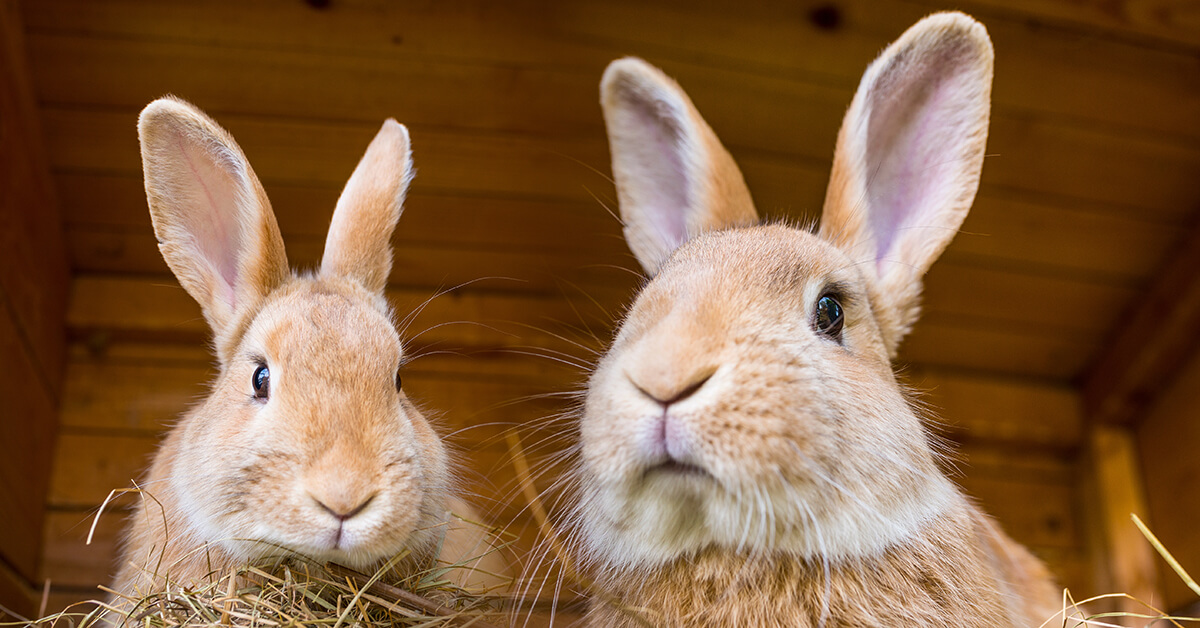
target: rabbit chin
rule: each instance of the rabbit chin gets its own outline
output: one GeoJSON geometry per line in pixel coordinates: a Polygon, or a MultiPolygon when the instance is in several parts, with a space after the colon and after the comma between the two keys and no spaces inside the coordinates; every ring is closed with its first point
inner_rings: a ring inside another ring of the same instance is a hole
{"type": "Polygon", "coordinates": [[[408,550],[410,554],[422,556],[429,553],[436,545],[436,539],[431,535],[414,532],[406,536],[391,535],[385,539],[368,531],[343,531],[339,539],[336,527],[314,528],[313,534],[301,540],[296,539],[294,535],[283,535],[273,530],[261,529],[240,538],[225,538],[209,540],[220,545],[224,551],[236,561],[245,562],[273,559],[287,555],[295,555],[320,563],[332,562],[356,569],[372,569],[382,562],[408,550]]]}
{"type": "Polygon", "coordinates": [[[928,485],[904,499],[890,499],[888,503],[858,499],[831,503],[817,491],[793,486],[778,488],[747,486],[744,491],[730,491],[727,482],[719,481],[706,473],[667,469],[650,471],[638,483],[617,485],[594,483],[589,491],[585,490],[578,506],[585,554],[598,567],[618,570],[658,566],[714,547],[747,556],[780,553],[804,559],[838,561],[879,555],[911,538],[940,515],[966,506],[964,499],[945,477],[932,477],[928,485]]]}
{"type": "Polygon", "coordinates": [[[435,552],[441,527],[422,525],[418,520],[404,521],[412,517],[393,517],[389,521],[386,513],[377,513],[349,523],[341,530],[326,517],[297,515],[277,526],[261,519],[235,515],[216,518],[209,513],[191,512],[189,518],[193,528],[193,534],[201,539],[200,546],[205,542],[219,546],[234,562],[249,562],[274,559],[287,555],[297,555],[320,563],[333,562],[357,569],[370,569],[406,550],[417,559],[423,559],[435,552]]]}

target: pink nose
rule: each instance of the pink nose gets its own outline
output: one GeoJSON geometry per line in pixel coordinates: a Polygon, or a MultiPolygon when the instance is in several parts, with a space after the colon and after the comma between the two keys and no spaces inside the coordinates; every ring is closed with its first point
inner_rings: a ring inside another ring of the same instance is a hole
{"type": "Polygon", "coordinates": [[[657,402],[665,408],[688,398],[698,391],[714,374],[710,371],[690,378],[691,383],[680,386],[667,386],[663,385],[643,387],[640,383],[631,379],[635,387],[644,395],[657,402]]]}
{"type": "Polygon", "coordinates": [[[324,501],[310,493],[310,495],[313,499],[320,507],[334,516],[341,521],[345,521],[361,513],[370,504],[374,497],[373,494],[360,501],[356,500],[334,499],[328,498],[324,501]],[[347,505],[355,501],[359,502],[355,505],[347,505]]]}

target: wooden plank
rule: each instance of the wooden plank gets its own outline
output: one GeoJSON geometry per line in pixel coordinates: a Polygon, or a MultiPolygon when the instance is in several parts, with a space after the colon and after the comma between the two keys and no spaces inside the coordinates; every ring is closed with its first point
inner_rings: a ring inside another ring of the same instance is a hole
{"type": "MultiPolygon", "coordinates": [[[[412,241],[398,242],[393,251],[393,265],[389,283],[432,291],[485,280],[482,284],[494,290],[547,294],[576,291],[572,286],[576,286],[590,294],[628,294],[641,278],[631,254],[625,251],[612,255],[600,255],[577,250],[540,250],[529,247],[485,249],[473,246],[442,246],[412,241]]],[[[72,262],[79,273],[162,275],[170,272],[157,248],[157,242],[152,233],[81,231],[71,228],[66,234],[72,248],[72,262]]],[[[286,246],[289,262],[297,269],[310,269],[318,266],[324,250],[324,237],[289,237],[286,246]]]]}
{"type": "MultiPolygon", "coordinates": [[[[419,174],[413,185],[413,191],[520,197],[593,202],[593,189],[603,197],[613,197],[606,172],[609,161],[606,142],[601,131],[583,138],[488,134],[413,127],[414,158],[419,174]]],[[[341,187],[378,127],[378,122],[366,123],[253,118],[230,115],[220,120],[242,145],[260,177],[267,183],[316,184],[341,187]]],[[[43,108],[53,164],[58,171],[134,176],[142,170],[135,136],[128,131],[132,120],[136,120],[136,109],[120,112],[43,108]]],[[[827,178],[829,158],[822,149],[820,159],[793,156],[785,159],[760,151],[736,149],[732,149],[758,202],[764,207],[795,208],[802,212],[820,207],[827,178]]]]}
{"type": "MultiPolygon", "coordinates": [[[[1123,283],[1139,281],[1160,265],[1180,226],[1176,221],[1149,221],[1144,214],[1131,215],[1094,206],[1062,206],[1004,194],[1002,190],[985,191],[978,198],[961,231],[945,254],[946,259],[990,263],[1057,276],[1123,283]]],[[[628,254],[616,219],[596,201],[576,202],[411,193],[393,243],[399,249],[418,243],[458,246],[537,249],[554,252],[579,252],[581,261],[622,258],[628,254]]],[[[55,176],[66,223],[72,231],[150,233],[141,177],[63,172],[55,176]]],[[[267,188],[286,240],[297,236],[323,238],[339,190],[336,186],[269,184],[267,188]]]]}
{"type": "Polygon", "coordinates": [[[6,450],[0,457],[0,579],[0,604],[30,616],[36,611],[30,585],[38,580],[40,543],[44,510],[43,498],[48,483],[56,422],[55,405],[60,389],[65,346],[63,326],[68,270],[60,220],[54,200],[33,94],[28,77],[23,29],[15,0],[0,0],[0,247],[0,397],[7,407],[0,422],[0,441],[6,450]]]}
{"type": "Polygon", "coordinates": [[[0,396],[5,406],[0,423],[0,442],[5,445],[0,461],[0,534],[0,556],[24,578],[27,584],[36,581],[38,568],[38,544],[44,507],[43,498],[48,482],[56,423],[55,402],[37,372],[39,367],[30,354],[17,324],[10,315],[5,299],[0,293],[0,362],[3,366],[3,375],[0,379],[0,396]]]}
{"type": "Polygon", "coordinates": [[[1090,368],[1084,383],[1086,411],[1090,419],[1103,423],[1125,423],[1136,421],[1156,395],[1169,386],[1185,361],[1200,348],[1200,338],[1194,331],[1200,327],[1200,274],[1195,272],[1200,265],[1200,227],[1195,227],[1185,237],[1181,245],[1120,317],[1108,340],[1090,368]]]}
{"type": "Polygon", "coordinates": [[[997,519],[1008,534],[1045,562],[1060,585],[1069,588],[1078,599],[1102,592],[1095,588],[1091,560],[1083,531],[1087,522],[1080,517],[1077,465],[1074,454],[1053,452],[1026,445],[972,441],[968,442],[952,454],[954,464],[951,475],[986,511],[997,519]]]}
{"type": "MultiPolygon", "coordinates": [[[[1102,555],[1107,564],[1110,583],[1114,591],[1127,594],[1138,600],[1160,601],[1164,598],[1156,569],[1154,550],[1131,521],[1130,514],[1136,514],[1144,520],[1149,519],[1146,503],[1144,482],[1138,458],[1137,446],[1132,434],[1125,428],[1116,426],[1094,425],[1089,436],[1090,467],[1095,477],[1096,493],[1087,497],[1096,501],[1106,551],[1102,555]]],[[[1146,611],[1138,601],[1122,599],[1116,605],[1126,612],[1138,613],[1146,611]]],[[[1155,525],[1153,520],[1149,520],[1149,525],[1155,525]]]]}
{"type": "Polygon", "coordinates": [[[1015,540],[1035,550],[1048,547],[1072,549],[1080,547],[1078,524],[1072,510],[1075,495],[1073,484],[1062,482],[1052,482],[1043,478],[1032,481],[1020,482],[1000,477],[985,477],[972,473],[969,468],[960,481],[967,493],[976,498],[985,510],[1002,521],[1006,532],[1015,540]]]}
{"type": "MultiPolygon", "coordinates": [[[[883,46],[932,9],[926,3],[858,0],[838,3],[839,24],[831,30],[818,27],[809,15],[822,3],[773,1],[734,7],[722,2],[507,2],[502,11],[484,2],[457,2],[415,6],[375,2],[343,3],[334,11],[321,12],[282,0],[249,7],[220,3],[168,6],[136,0],[97,5],[78,0],[71,2],[49,2],[27,9],[34,32],[165,42],[188,42],[222,48],[249,48],[243,55],[276,50],[471,63],[530,68],[571,68],[597,76],[604,63],[617,56],[634,54],[662,64],[687,64],[771,76],[793,76],[850,90],[867,64],[883,46]]],[[[1020,11],[990,11],[985,19],[1001,60],[994,94],[998,107],[1042,111],[1070,118],[1196,136],[1200,131],[1189,112],[1196,110],[1198,93],[1189,86],[1196,72],[1189,55],[1095,37],[1075,29],[1048,28],[1020,11]]]]}
{"type": "MultiPolygon", "coordinates": [[[[1061,279],[1034,272],[1003,270],[976,263],[963,264],[949,258],[936,265],[926,278],[925,293],[926,312],[931,316],[984,318],[1025,325],[1042,333],[1063,330],[1098,334],[1107,332],[1129,298],[1137,294],[1135,288],[1093,281],[1089,278],[1061,279]]],[[[535,251],[473,251],[408,243],[397,248],[391,282],[409,286],[452,286],[487,276],[508,278],[514,281],[491,280],[480,283],[494,289],[533,290],[544,293],[562,292],[570,283],[580,285],[585,292],[600,300],[608,311],[618,311],[636,284],[637,276],[627,253],[617,259],[626,266],[599,266],[609,258],[535,251]]],[[[71,233],[68,238],[90,253],[75,260],[81,272],[167,273],[152,234],[136,237],[123,234],[71,233]]],[[[294,238],[288,243],[289,259],[296,267],[312,267],[318,264],[323,241],[294,238]]],[[[565,309],[543,306],[546,320],[565,309]]],[[[468,321],[466,314],[445,313],[468,321]]]]}
{"type": "MultiPolygon", "coordinates": [[[[1172,385],[1162,390],[1135,429],[1139,467],[1144,477],[1145,494],[1151,528],[1168,549],[1192,575],[1200,573],[1200,537],[1196,534],[1195,522],[1200,520],[1200,459],[1195,454],[1196,443],[1200,443],[1200,410],[1196,403],[1196,393],[1200,388],[1200,354],[1193,354],[1172,385]]],[[[1156,558],[1166,608],[1175,610],[1197,602],[1197,596],[1160,560],[1156,558]]]]}
{"type": "Polygon", "coordinates": [[[64,346],[62,327],[68,269],[60,219],[54,198],[38,115],[28,74],[24,37],[15,0],[4,0],[0,5],[0,135],[5,139],[0,145],[0,291],[6,295],[7,307],[17,321],[22,337],[26,339],[41,385],[56,395],[60,383],[64,346]]]}
{"type": "MultiPolygon", "coordinates": [[[[598,45],[621,46],[625,54],[636,54],[654,60],[661,57],[772,74],[801,73],[851,86],[856,83],[867,62],[911,24],[933,11],[927,3],[862,1],[837,3],[843,26],[825,31],[814,28],[809,16],[817,2],[807,7],[783,0],[736,6],[717,0],[698,2],[675,0],[668,2],[624,2],[568,3],[556,18],[563,28],[598,45]]],[[[990,16],[985,22],[996,49],[998,62],[993,97],[997,110],[1043,111],[1074,120],[1099,121],[1138,128],[1153,127],[1168,135],[1179,129],[1169,121],[1186,119],[1197,108],[1199,93],[1177,81],[1194,80],[1197,71],[1188,54],[1176,54],[1105,40],[1082,33],[1034,27],[1023,17],[990,16]],[[1161,103],[1172,112],[1150,121],[1135,98],[1119,93],[1127,88],[1161,103]]],[[[1196,136],[1194,127],[1183,134],[1196,136]]]]}
{"type": "MultiPolygon", "coordinates": [[[[533,351],[520,352],[498,349],[455,352],[429,351],[415,357],[405,367],[405,373],[413,372],[432,379],[447,379],[465,381],[504,382],[524,386],[542,383],[557,386],[556,391],[575,391],[581,387],[587,374],[582,363],[568,362],[556,354],[540,355],[533,351]]],[[[167,368],[193,369],[197,373],[209,372],[214,362],[213,354],[203,341],[189,342],[182,344],[157,340],[141,341],[108,336],[99,330],[97,337],[87,336],[69,346],[72,363],[100,367],[112,365],[121,367],[160,366],[167,368]]]]}
{"type": "MultiPolygon", "coordinates": [[[[108,433],[99,434],[83,433],[64,428],[59,434],[54,453],[55,466],[46,498],[48,508],[56,509],[84,510],[98,506],[113,489],[129,487],[132,481],[141,477],[158,443],[158,438],[152,435],[108,433]]],[[[137,496],[125,495],[114,499],[113,507],[129,507],[137,496]]]]}
{"type": "MultiPolygon", "coordinates": [[[[1047,194],[1052,198],[1121,205],[1174,216],[1200,201],[1200,195],[1188,178],[1200,167],[1200,149],[1044,124],[1033,118],[992,116],[988,161],[983,172],[983,185],[1047,194]]],[[[609,191],[609,181],[599,173],[607,170],[607,148],[602,133],[575,138],[485,134],[413,126],[415,161],[420,172],[413,189],[455,190],[459,193],[535,196],[589,201],[588,189],[609,191]]],[[[377,123],[307,121],[227,115],[220,120],[242,144],[260,176],[267,182],[314,182],[340,187],[377,127],[377,123]]],[[[107,111],[50,108],[43,109],[52,163],[56,170],[135,175],[141,167],[135,136],[128,130],[137,110],[107,111]]],[[[760,208],[780,208],[794,215],[807,215],[821,205],[832,146],[791,146],[788,153],[740,144],[738,135],[724,137],[743,171],[760,208]]]]}
{"type": "MultiPolygon", "coordinates": [[[[607,334],[605,314],[586,301],[572,302],[571,298],[460,289],[434,298],[434,291],[407,288],[389,290],[388,295],[401,319],[417,309],[421,310],[402,331],[402,337],[419,351],[433,347],[449,350],[470,348],[481,349],[503,347],[518,349],[539,347],[568,348],[560,335],[574,334],[573,326],[592,325],[598,334],[607,334]]],[[[200,341],[209,333],[199,307],[174,280],[166,277],[155,279],[85,276],[73,280],[71,307],[68,314],[68,325],[75,334],[101,330],[112,336],[149,337],[200,341]]],[[[578,338],[599,344],[599,339],[578,338]]]]}
{"type": "MultiPolygon", "coordinates": [[[[1099,342],[1100,335],[1082,331],[1039,328],[1020,322],[998,323],[994,317],[980,321],[933,314],[921,321],[900,349],[903,362],[1064,380],[1076,375],[1099,342]]],[[[417,340],[424,346],[434,343],[469,349],[535,346],[563,350],[587,358],[587,352],[577,353],[558,338],[513,323],[528,319],[529,311],[541,314],[535,323],[557,333],[566,331],[577,341],[598,349],[607,337],[606,325],[612,323],[612,315],[581,297],[538,297],[511,295],[482,295],[465,292],[459,297],[445,296],[434,301],[414,324],[410,338],[428,325],[459,320],[488,324],[488,328],[472,324],[446,326],[433,329],[417,340]],[[579,315],[596,337],[560,325],[581,326],[579,315]]],[[[154,280],[83,277],[74,282],[69,324],[75,335],[90,337],[102,344],[113,338],[135,340],[188,340],[199,343],[207,332],[198,308],[188,296],[168,279],[154,280]]],[[[428,293],[417,290],[392,291],[399,312],[408,311],[424,300],[428,293]]],[[[614,311],[621,299],[601,303],[614,311]]]]}
{"type": "Polygon", "coordinates": [[[1098,348],[1102,336],[1082,332],[1052,331],[1026,327],[1012,328],[989,321],[954,320],[934,314],[925,316],[901,345],[899,359],[902,364],[918,364],[935,367],[970,369],[979,372],[1064,381],[1069,381],[1085,367],[1089,356],[1098,348]]]}
{"type": "Polygon", "coordinates": [[[1053,278],[1078,279],[1125,285],[1140,284],[1163,263],[1183,224],[1177,220],[1147,220],[1150,216],[1144,213],[1115,210],[1089,204],[1057,203],[1050,199],[1008,194],[1001,190],[992,189],[981,192],[959,232],[943,256],[943,260],[989,264],[1009,269],[1021,269],[1053,278]]]}
{"type": "Polygon", "coordinates": [[[0,621],[5,622],[21,623],[22,619],[29,619],[36,615],[37,607],[34,597],[35,593],[23,576],[11,570],[6,563],[0,560],[0,606],[6,607],[20,616],[17,617],[0,609],[0,621]]]}
{"type": "Polygon", "coordinates": [[[1124,304],[1138,293],[1133,287],[1117,286],[1076,279],[1071,280],[1045,276],[1041,273],[1004,270],[982,265],[965,265],[948,258],[935,264],[925,278],[923,296],[926,314],[932,316],[990,318],[1008,323],[1019,323],[1044,332],[1075,331],[1098,334],[1107,332],[1124,304]]]}
{"type": "Polygon", "coordinates": [[[1069,386],[1027,379],[991,377],[959,372],[916,368],[902,373],[904,380],[922,392],[921,399],[930,408],[936,430],[958,441],[1002,443],[1044,447],[1068,451],[1080,444],[1083,430],[1080,398],[1077,390],[1069,386]]]}
{"type": "MultiPolygon", "coordinates": [[[[409,194],[392,243],[398,249],[418,244],[501,249],[535,249],[556,252],[579,252],[584,259],[597,260],[603,256],[620,257],[628,251],[621,237],[620,222],[597,201],[575,202],[529,198],[506,198],[416,193],[409,194]]],[[[117,176],[77,173],[61,173],[56,176],[66,223],[77,231],[151,233],[151,228],[141,176],[117,176]]],[[[270,184],[266,187],[286,242],[294,237],[324,239],[341,186],[270,184]]]]}
{"type": "Polygon", "coordinates": [[[1193,8],[1186,3],[1175,3],[1156,0],[1084,0],[969,0],[961,6],[982,16],[988,14],[1006,15],[1016,18],[1029,16],[1050,22],[1072,25],[1089,31],[1098,30],[1128,37],[1157,47],[1194,49],[1200,46],[1200,30],[1195,21],[1193,8]]]}
{"type": "MultiPolygon", "coordinates": [[[[126,526],[128,513],[121,510],[106,511],[95,524],[95,530],[91,544],[86,543],[96,515],[88,511],[50,511],[46,520],[44,552],[44,574],[58,588],[68,587],[86,589],[110,582],[118,567],[118,552],[121,535],[126,526]]],[[[98,589],[93,595],[99,595],[98,589]]],[[[81,595],[76,600],[84,599],[81,595]]]]}

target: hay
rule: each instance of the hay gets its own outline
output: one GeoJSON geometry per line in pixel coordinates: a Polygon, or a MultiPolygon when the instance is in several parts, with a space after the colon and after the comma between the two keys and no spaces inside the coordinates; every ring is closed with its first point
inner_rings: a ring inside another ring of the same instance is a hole
{"type": "MultiPolygon", "coordinates": [[[[1144,622],[1136,625],[1163,625],[1156,622],[1163,622],[1167,625],[1184,628],[1184,624],[1200,624],[1200,617],[1173,616],[1159,609],[1150,603],[1125,593],[1116,593],[1101,595],[1079,601],[1075,601],[1068,590],[1064,590],[1062,611],[1042,624],[1040,628],[1078,628],[1086,626],[1121,628],[1134,624],[1113,622],[1122,619],[1144,622]],[[1095,613],[1088,612],[1085,607],[1090,604],[1114,602],[1131,602],[1135,605],[1142,608],[1142,612],[1118,611],[1095,613]]],[[[1136,514],[1131,514],[1132,521],[1150,544],[1192,591],[1200,595],[1200,587],[1192,577],[1178,562],[1136,514]]]]}
{"type": "Polygon", "coordinates": [[[159,590],[138,598],[100,587],[112,595],[109,600],[82,602],[31,624],[44,627],[92,628],[123,626],[150,628],[220,625],[272,628],[279,627],[427,627],[472,626],[476,628],[493,628],[493,621],[502,621],[510,600],[503,596],[468,591],[455,586],[445,577],[458,566],[437,566],[403,577],[392,569],[401,557],[394,558],[370,576],[336,564],[318,565],[296,556],[271,564],[249,564],[212,577],[205,582],[186,585],[168,582],[159,590]],[[95,608],[87,612],[77,609],[95,604],[95,608]]]}
{"type": "MultiPolygon", "coordinates": [[[[475,556],[452,565],[433,562],[412,572],[413,559],[406,551],[392,557],[370,575],[333,563],[320,563],[296,554],[282,552],[277,556],[235,567],[223,573],[211,573],[200,582],[179,583],[163,577],[154,579],[162,583],[153,591],[137,596],[100,586],[109,599],[80,602],[60,612],[35,621],[3,624],[62,628],[109,628],[121,626],[160,628],[221,625],[270,628],[281,627],[415,627],[428,628],[458,626],[494,628],[493,621],[502,621],[513,600],[490,591],[464,589],[452,582],[455,571],[472,569],[468,566],[483,556],[475,556]],[[404,565],[408,572],[401,572],[397,565],[404,565]]],[[[486,552],[504,551],[513,538],[480,524],[460,519],[464,523],[477,525],[504,541],[486,552]]]]}

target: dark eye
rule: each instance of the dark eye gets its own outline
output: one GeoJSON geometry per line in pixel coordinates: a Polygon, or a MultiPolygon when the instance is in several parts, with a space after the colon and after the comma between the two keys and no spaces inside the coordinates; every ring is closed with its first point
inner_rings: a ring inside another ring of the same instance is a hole
{"type": "Polygon", "coordinates": [[[844,319],[842,307],[837,298],[832,295],[824,295],[817,301],[813,325],[817,332],[828,336],[840,342],[844,319]]]}
{"type": "Polygon", "coordinates": [[[398,369],[395,376],[395,386],[397,391],[400,391],[402,388],[402,380],[401,375],[399,369],[398,369]]]}
{"type": "Polygon", "coordinates": [[[269,398],[270,382],[270,373],[267,365],[259,365],[252,375],[252,385],[255,392],[255,398],[264,400],[269,398]]]}

